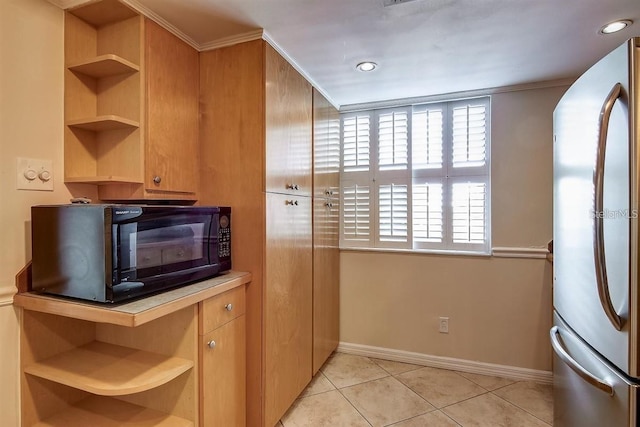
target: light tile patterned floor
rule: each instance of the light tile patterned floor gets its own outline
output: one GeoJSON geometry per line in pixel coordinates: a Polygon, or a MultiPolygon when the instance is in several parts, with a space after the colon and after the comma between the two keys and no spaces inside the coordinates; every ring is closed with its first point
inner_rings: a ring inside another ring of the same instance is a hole
{"type": "Polygon", "coordinates": [[[297,427],[301,426],[318,427],[384,427],[550,427],[553,416],[552,389],[549,385],[419,366],[340,353],[336,353],[327,362],[281,420],[276,427],[297,427]]]}

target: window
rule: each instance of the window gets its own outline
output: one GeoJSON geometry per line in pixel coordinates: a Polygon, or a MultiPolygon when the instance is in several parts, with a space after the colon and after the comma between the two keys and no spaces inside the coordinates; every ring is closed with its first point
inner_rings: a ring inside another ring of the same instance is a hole
{"type": "Polygon", "coordinates": [[[342,114],[341,196],[342,200],[341,247],[390,248],[415,250],[456,251],[488,253],[490,249],[490,188],[489,184],[490,112],[489,97],[475,99],[346,113],[342,114]]]}

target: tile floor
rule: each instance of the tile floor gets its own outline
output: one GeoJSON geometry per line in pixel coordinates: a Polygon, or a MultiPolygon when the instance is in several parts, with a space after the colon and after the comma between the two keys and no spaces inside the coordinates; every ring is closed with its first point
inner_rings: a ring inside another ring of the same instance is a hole
{"type": "Polygon", "coordinates": [[[369,358],[336,352],[327,362],[281,420],[275,427],[322,426],[340,427],[357,426],[370,427],[386,426],[403,427],[550,427],[553,417],[552,386],[542,384],[433,368],[369,358]]]}

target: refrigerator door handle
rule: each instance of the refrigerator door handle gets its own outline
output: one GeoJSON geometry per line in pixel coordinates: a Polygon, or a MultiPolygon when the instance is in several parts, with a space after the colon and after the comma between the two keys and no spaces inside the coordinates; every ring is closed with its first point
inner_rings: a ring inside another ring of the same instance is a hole
{"type": "Polygon", "coordinates": [[[563,347],[559,339],[560,332],[557,326],[555,326],[550,329],[551,342],[553,349],[563,362],[567,364],[571,369],[589,384],[609,394],[610,396],[614,396],[614,388],[609,384],[593,375],[584,368],[574,359],[570,355],[563,347]]]}
{"type": "Polygon", "coordinates": [[[616,312],[611,300],[608,283],[605,252],[604,245],[604,226],[603,222],[604,212],[604,200],[603,202],[605,157],[608,130],[611,113],[615,102],[620,96],[622,87],[620,83],[616,83],[608,95],[606,100],[602,107],[599,118],[599,135],[596,159],[596,163],[593,175],[593,180],[595,189],[594,206],[594,256],[598,293],[601,305],[605,313],[614,327],[620,332],[624,323],[624,319],[616,312]]]}

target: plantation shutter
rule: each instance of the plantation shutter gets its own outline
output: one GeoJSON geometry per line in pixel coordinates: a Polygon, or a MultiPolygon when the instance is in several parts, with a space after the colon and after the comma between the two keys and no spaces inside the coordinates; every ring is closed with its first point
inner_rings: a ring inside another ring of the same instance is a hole
{"type": "Polygon", "coordinates": [[[341,247],[358,247],[453,251],[490,253],[490,98],[471,99],[348,113],[342,115],[342,145],[341,182],[342,192],[341,247]]]}
{"type": "Polygon", "coordinates": [[[341,194],[341,246],[369,247],[373,244],[374,229],[373,216],[373,195],[371,162],[372,114],[368,112],[342,115],[341,194]]]}
{"type": "Polygon", "coordinates": [[[474,245],[483,245],[486,239],[485,234],[486,219],[485,215],[486,209],[486,184],[483,182],[460,182],[452,184],[452,227],[453,231],[452,235],[454,244],[474,245]]]}
{"type": "Polygon", "coordinates": [[[370,118],[369,114],[364,114],[343,118],[343,165],[344,171],[368,171],[370,164],[370,118]]]}

